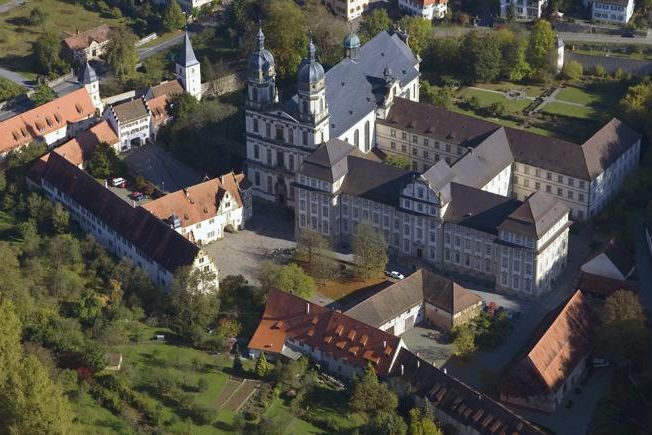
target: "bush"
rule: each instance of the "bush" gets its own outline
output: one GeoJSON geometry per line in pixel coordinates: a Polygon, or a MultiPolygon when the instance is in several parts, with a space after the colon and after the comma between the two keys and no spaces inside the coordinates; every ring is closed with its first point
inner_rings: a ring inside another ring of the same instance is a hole
{"type": "Polygon", "coordinates": [[[579,62],[571,60],[566,63],[563,68],[562,74],[566,79],[571,80],[578,80],[583,74],[583,66],[579,62]]]}
{"type": "Polygon", "coordinates": [[[205,406],[199,405],[194,405],[190,407],[190,414],[192,419],[195,424],[200,425],[206,425],[211,423],[214,417],[215,413],[214,409],[205,406]]]}

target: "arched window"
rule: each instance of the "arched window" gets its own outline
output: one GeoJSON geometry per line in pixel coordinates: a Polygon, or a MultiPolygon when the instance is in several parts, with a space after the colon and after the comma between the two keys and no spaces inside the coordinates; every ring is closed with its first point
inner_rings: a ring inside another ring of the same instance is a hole
{"type": "Polygon", "coordinates": [[[324,99],[319,100],[321,101],[321,111],[323,112],[325,109],[324,99]]]}
{"type": "Polygon", "coordinates": [[[354,133],[354,145],[355,147],[359,147],[359,131],[357,128],[354,133]]]}
{"type": "Polygon", "coordinates": [[[303,113],[305,114],[309,113],[308,107],[308,103],[307,101],[303,101],[303,113]]]}
{"type": "Polygon", "coordinates": [[[364,133],[365,148],[365,152],[368,152],[370,149],[370,124],[368,120],[367,120],[365,124],[364,133]]]}
{"type": "Polygon", "coordinates": [[[257,88],[253,87],[252,90],[252,98],[254,101],[258,100],[258,92],[257,88]]]}

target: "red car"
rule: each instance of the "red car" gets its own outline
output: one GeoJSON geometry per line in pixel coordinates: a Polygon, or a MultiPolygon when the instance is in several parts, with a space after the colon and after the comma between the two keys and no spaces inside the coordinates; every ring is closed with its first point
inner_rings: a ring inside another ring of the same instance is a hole
{"type": "Polygon", "coordinates": [[[143,193],[139,192],[135,191],[137,192],[133,192],[128,196],[132,199],[136,201],[140,201],[144,199],[145,199],[146,196],[143,193]]]}

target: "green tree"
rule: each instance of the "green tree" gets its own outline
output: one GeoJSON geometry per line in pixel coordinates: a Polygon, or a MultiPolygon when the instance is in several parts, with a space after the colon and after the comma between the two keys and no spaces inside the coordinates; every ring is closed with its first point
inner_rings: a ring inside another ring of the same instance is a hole
{"type": "Polygon", "coordinates": [[[527,62],[526,58],[527,40],[522,37],[520,33],[515,33],[507,29],[502,29],[497,32],[497,38],[501,53],[501,57],[500,76],[511,81],[519,81],[530,75],[530,66],[527,62]]]}
{"type": "Polygon", "coordinates": [[[317,232],[309,229],[300,230],[297,240],[297,253],[302,260],[306,262],[313,276],[319,279],[326,280],[335,276],[338,268],[337,262],[331,255],[330,242],[328,238],[317,232]]]}
{"type": "Polygon", "coordinates": [[[55,99],[56,95],[54,91],[45,83],[39,83],[36,87],[35,92],[30,96],[30,100],[34,103],[35,106],[39,106],[49,102],[55,99]]]}
{"type": "Polygon", "coordinates": [[[348,32],[346,23],[331,13],[320,0],[305,0],[303,10],[307,27],[310,31],[313,39],[318,51],[320,61],[326,65],[333,65],[340,61],[343,55],[342,42],[348,32]]]}
{"type": "Polygon", "coordinates": [[[555,33],[550,23],[545,20],[539,20],[534,25],[530,33],[527,51],[527,58],[528,62],[536,71],[540,72],[549,69],[551,65],[550,57],[555,45],[555,33]]]}
{"type": "Polygon", "coordinates": [[[410,166],[410,161],[408,157],[404,155],[400,154],[388,154],[384,161],[385,164],[403,169],[407,170],[410,166]]]}
{"type": "Polygon", "coordinates": [[[0,77],[0,101],[6,101],[22,94],[25,92],[25,88],[20,85],[2,77],[0,77]]]}
{"type": "Polygon", "coordinates": [[[416,408],[414,408],[409,411],[409,417],[407,435],[443,435],[443,432],[437,426],[433,420],[433,418],[421,410],[416,408]]]}
{"type": "Polygon", "coordinates": [[[81,355],[82,357],[82,361],[86,367],[95,373],[101,371],[106,367],[107,363],[107,355],[105,349],[104,349],[96,343],[89,343],[83,351],[81,355]]]}
{"type": "Polygon", "coordinates": [[[649,121],[652,117],[652,81],[648,80],[640,83],[629,88],[626,94],[620,102],[620,107],[627,118],[629,122],[644,129],[647,133],[648,137],[652,137],[652,125],[649,121]]]}
{"type": "Polygon", "coordinates": [[[398,404],[398,397],[388,388],[386,384],[380,383],[373,367],[369,363],[360,377],[354,380],[353,385],[353,390],[349,402],[350,407],[353,411],[363,413],[370,419],[382,414],[395,414],[398,404]]]}
{"type": "Polygon", "coordinates": [[[87,165],[87,170],[93,177],[101,179],[107,179],[116,172],[113,164],[117,158],[115,151],[112,147],[104,143],[97,146],[92,152],[87,165]]]}
{"type": "Polygon", "coordinates": [[[460,50],[461,57],[464,59],[463,68],[465,79],[471,82],[489,82],[495,80],[498,76],[500,72],[501,54],[499,45],[494,34],[489,32],[480,32],[474,31],[468,33],[463,37],[460,50]]]}
{"type": "Polygon", "coordinates": [[[176,331],[195,344],[199,344],[203,340],[207,325],[216,318],[219,308],[219,301],[215,284],[215,274],[197,269],[182,268],[176,273],[171,286],[169,303],[172,325],[176,331]]]}
{"type": "Polygon", "coordinates": [[[70,217],[68,211],[64,209],[62,205],[57,201],[52,208],[52,212],[50,218],[53,232],[56,234],[63,234],[68,232],[70,228],[69,225],[70,217]]]}
{"type": "Polygon", "coordinates": [[[122,80],[129,78],[134,74],[139,58],[135,45],[136,37],[132,32],[122,27],[120,27],[111,31],[110,38],[111,41],[107,51],[107,61],[115,75],[122,80]]]}
{"type": "Polygon", "coordinates": [[[358,33],[362,43],[365,43],[374,37],[379,33],[383,31],[389,30],[393,23],[387,12],[384,8],[377,8],[367,14],[363,15],[363,19],[359,27],[358,33]]]}
{"type": "Polygon", "coordinates": [[[359,225],[353,240],[353,252],[356,276],[364,278],[370,278],[382,274],[386,265],[388,260],[387,251],[387,243],[382,234],[369,224],[364,222],[359,225]]]}
{"type": "Polygon", "coordinates": [[[256,361],[254,373],[260,379],[264,379],[269,373],[271,368],[269,363],[267,361],[264,352],[260,352],[256,361]]]}
{"type": "Polygon", "coordinates": [[[599,345],[613,361],[619,364],[638,367],[645,361],[649,337],[645,325],[646,317],[637,295],[629,291],[619,290],[606,299],[602,312],[602,325],[599,332],[599,345]]]}
{"type": "Polygon", "coordinates": [[[44,25],[48,18],[49,18],[49,14],[39,7],[34,7],[30,12],[29,17],[29,21],[31,25],[35,26],[39,26],[44,25]]]}
{"type": "Polygon", "coordinates": [[[399,26],[408,33],[409,37],[408,41],[411,49],[418,55],[423,54],[433,38],[432,22],[419,17],[406,15],[399,20],[399,26]]]}
{"type": "Polygon", "coordinates": [[[306,25],[305,18],[300,7],[292,0],[275,0],[267,4],[264,28],[266,39],[266,45],[274,55],[275,59],[277,72],[282,76],[286,77],[294,75],[297,71],[301,59],[305,56],[307,43],[306,25]]]}
{"type": "Polygon", "coordinates": [[[243,371],[243,365],[239,352],[236,352],[234,356],[233,365],[233,369],[236,374],[241,374],[243,371]]]}
{"type": "Polygon", "coordinates": [[[464,324],[459,326],[455,328],[453,332],[455,338],[453,343],[454,347],[453,354],[459,357],[466,357],[476,349],[475,338],[475,332],[472,327],[468,324],[464,324]]]}
{"type": "Polygon", "coordinates": [[[564,64],[562,72],[564,77],[569,80],[577,80],[581,78],[583,74],[583,68],[582,64],[574,60],[570,60],[564,64]]]}
{"type": "Polygon", "coordinates": [[[437,107],[440,107],[446,109],[451,109],[453,104],[453,100],[455,93],[454,89],[450,86],[439,87],[431,84],[425,80],[421,80],[420,92],[421,100],[437,107]]]}
{"type": "Polygon", "coordinates": [[[60,58],[60,41],[56,33],[49,31],[41,34],[34,43],[33,50],[39,72],[47,75],[58,72],[64,69],[67,64],[60,58]]]}
{"type": "Polygon", "coordinates": [[[510,3],[507,9],[506,18],[507,22],[512,23],[516,20],[516,8],[515,4],[510,2],[510,3]]]}
{"type": "Polygon", "coordinates": [[[167,32],[180,29],[185,26],[186,20],[182,10],[180,6],[176,0],[171,0],[167,5],[164,10],[161,17],[163,26],[167,32]]]}
{"type": "Polygon", "coordinates": [[[291,264],[281,267],[277,280],[276,285],[279,289],[298,296],[307,299],[314,293],[315,287],[314,281],[310,276],[306,274],[302,268],[295,263],[291,263],[291,264]]]}

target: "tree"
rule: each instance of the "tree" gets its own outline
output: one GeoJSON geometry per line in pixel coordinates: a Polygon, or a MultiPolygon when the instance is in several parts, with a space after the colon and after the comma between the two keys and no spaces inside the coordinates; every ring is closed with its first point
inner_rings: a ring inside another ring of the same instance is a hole
{"type": "Polygon", "coordinates": [[[409,417],[407,435],[443,435],[443,432],[437,426],[431,417],[421,410],[416,408],[414,408],[409,411],[409,417]]]}
{"type": "Polygon", "coordinates": [[[489,82],[495,80],[498,76],[500,72],[500,61],[501,57],[500,48],[493,33],[473,31],[468,33],[463,37],[460,50],[461,58],[464,59],[463,69],[466,80],[473,82],[489,82]]]}
{"type": "Polygon", "coordinates": [[[621,365],[640,366],[646,358],[648,335],[645,325],[646,318],[638,297],[632,292],[620,290],[606,299],[602,312],[602,325],[599,332],[599,343],[601,347],[613,361],[621,365]]]}
{"type": "Polygon", "coordinates": [[[457,326],[453,332],[455,337],[453,342],[454,348],[453,355],[460,357],[466,357],[476,349],[475,340],[475,332],[472,327],[468,324],[457,326]]]}
{"type": "Polygon", "coordinates": [[[307,299],[312,295],[315,289],[315,284],[312,278],[304,272],[302,268],[295,263],[292,263],[281,268],[275,286],[282,290],[300,297],[307,299]]]}
{"type": "Polygon", "coordinates": [[[217,315],[219,308],[219,301],[215,284],[215,277],[213,273],[197,269],[192,270],[186,266],[176,273],[171,285],[170,296],[170,311],[173,328],[196,345],[201,341],[208,325],[217,315]]]}
{"type": "Polygon", "coordinates": [[[309,269],[315,277],[325,280],[333,277],[337,272],[337,262],[330,254],[330,242],[328,238],[315,231],[308,229],[300,230],[297,240],[297,252],[302,260],[306,261],[309,269]]]}
{"type": "Polygon", "coordinates": [[[369,363],[360,377],[354,380],[353,385],[353,391],[349,403],[352,410],[365,414],[370,419],[382,414],[395,414],[398,404],[398,399],[395,393],[390,390],[385,384],[380,383],[373,367],[369,363]]]}
{"type": "Polygon", "coordinates": [[[363,15],[363,19],[359,27],[358,33],[362,43],[365,43],[374,37],[380,32],[388,30],[392,26],[392,22],[385,8],[377,8],[367,14],[363,15]]]}
{"type": "Polygon", "coordinates": [[[51,101],[55,99],[56,95],[54,91],[45,83],[39,83],[36,87],[35,92],[30,96],[30,100],[34,103],[35,106],[39,106],[51,101]]]}
{"type": "Polygon", "coordinates": [[[46,20],[49,18],[49,14],[39,7],[34,7],[30,12],[29,17],[29,21],[31,25],[35,26],[39,26],[45,24],[46,20]]]}
{"type": "Polygon", "coordinates": [[[7,101],[13,98],[22,94],[25,92],[25,88],[20,85],[2,77],[0,77],[0,101],[7,101]]]}
{"type": "Polygon", "coordinates": [[[496,34],[501,53],[501,57],[500,76],[513,81],[519,81],[528,76],[531,70],[530,66],[527,62],[526,58],[527,40],[519,33],[515,33],[508,29],[501,29],[496,34]]]}
{"type": "Polygon", "coordinates": [[[423,101],[427,102],[437,107],[440,107],[446,109],[450,109],[453,104],[453,100],[455,93],[454,89],[449,86],[439,87],[431,84],[425,80],[421,81],[420,95],[423,101]]]}
{"type": "Polygon", "coordinates": [[[185,17],[181,8],[176,0],[173,0],[168,3],[163,12],[161,17],[163,26],[167,32],[180,29],[187,23],[185,17]]]}
{"type": "Polygon", "coordinates": [[[282,76],[287,77],[296,74],[301,59],[305,56],[307,44],[306,27],[305,18],[300,7],[292,0],[275,0],[267,4],[264,28],[266,39],[266,45],[274,55],[276,64],[276,71],[282,76]]]}
{"type": "Polygon", "coordinates": [[[235,352],[233,363],[233,369],[236,374],[241,374],[243,370],[243,364],[240,355],[241,354],[237,351],[235,352]]]}
{"type": "Polygon", "coordinates": [[[320,0],[305,0],[303,9],[307,28],[310,29],[311,35],[317,48],[320,60],[324,65],[333,65],[340,61],[343,53],[342,46],[342,42],[348,32],[346,23],[332,14],[323,4],[320,0]]]}
{"type": "Polygon", "coordinates": [[[93,177],[101,179],[107,179],[113,174],[112,161],[112,157],[116,157],[113,148],[106,144],[100,144],[92,152],[88,162],[87,170],[93,177]]]}
{"type": "Polygon", "coordinates": [[[136,69],[136,66],[139,61],[139,56],[135,46],[136,36],[130,31],[123,27],[120,27],[111,31],[110,38],[111,41],[107,51],[107,60],[113,72],[119,79],[123,80],[132,76],[136,69]]]}
{"type": "Polygon", "coordinates": [[[433,31],[431,21],[425,20],[421,17],[411,16],[406,15],[399,20],[399,26],[409,34],[409,45],[416,55],[420,55],[423,53],[429,44],[433,37],[433,31]]]}
{"type": "Polygon", "coordinates": [[[555,33],[550,23],[545,20],[539,20],[534,25],[530,33],[527,51],[527,58],[528,62],[533,68],[539,72],[549,69],[551,65],[550,56],[555,46],[555,33]]]}
{"type": "Polygon", "coordinates": [[[583,68],[582,64],[576,61],[570,60],[564,64],[562,72],[564,77],[569,80],[577,80],[581,78],[583,74],[583,68]]]}
{"type": "Polygon", "coordinates": [[[410,161],[408,157],[404,155],[400,154],[390,154],[385,158],[384,163],[388,165],[397,167],[405,170],[409,169],[410,161]]]}
{"type": "Polygon", "coordinates": [[[648,137],[652,137],[652,125],[649,121],[652,117],[652,81],[647,80],[639,84],[630,87],[625,96],[620,102],[620,107],[630,122],[646,130],[648,137]]]}
{"type": "Polygon", "coordinates": [[[387,250],[387,243],[382,234],[369,224],[364,222],[359,225],[353,241],[353,251],[356,277],[369,278],[382,274],[388,261],[387,250]]]}
{"type": "Polygon", "coordinates": [[[264,379],[269,373],[271,368],[269,363],[267,361],[264,352],[260,352],[256,361],[254,373],[260,379],[264,379]]]}
{"type": "Polygon", "coordinates": [[[60,42],[57,34],[51,31],[47,31],[39,36],[34,43],[33,50],[39,72],[48,75],[59,71],[65,68],[65,63],[60,56],[60,42]]]}
{"type": "Polygon", "coordinates": [[[510,3],[507,9],[506,18],[507,22],[512,23],[516,20],[516,7],[514,3],[510,2],[510,3]]]}

